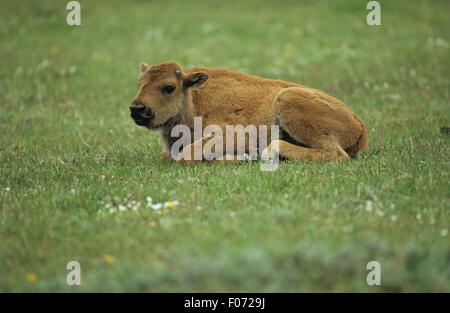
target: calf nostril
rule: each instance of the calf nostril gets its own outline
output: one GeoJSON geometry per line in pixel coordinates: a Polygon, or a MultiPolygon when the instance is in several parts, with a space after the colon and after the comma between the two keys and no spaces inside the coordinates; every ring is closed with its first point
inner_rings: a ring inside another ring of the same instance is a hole
{"type": "Polygon", "coordinates": [[[153,111],[152,113],[151,109],[146,107],[145,110],[144,114],[146,118],[152,119],[154,116],[153,111]]]}
{"type": "Polygon", "coordinates": [[[140,119],[144,118],[145,119],[152,120],[155,116],[151,110],[151,109],[145,106],[137,106],[131,105],[133,106],[130,106],[131,117],[134,119],[140,119]]]}
{"type": "Polygon", "coordinates": [[[132,106],[134,105],[130,106],[130,110],[131,112],[140,113],[144,111],[145,110],[145,106],[132,106]]]}

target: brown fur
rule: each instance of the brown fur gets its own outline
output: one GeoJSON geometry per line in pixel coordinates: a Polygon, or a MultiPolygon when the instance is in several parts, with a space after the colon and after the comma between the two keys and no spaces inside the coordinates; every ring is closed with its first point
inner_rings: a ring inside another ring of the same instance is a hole
{"type": "MultiPolygon", "coordinates": [[[[274,151],[274,143],[270,144],[264,152],[271,154],[278,152],[282,157],[296,159],[306,159],[316,162],[354,158],[360,150],[364,149],[368,143],[367,129],[361,119],[357,116],[340,101],[319,90],[284,81],[267,79],[241,73],[218,69],[198,67],[185,71],[175,61],[151,66],[141,65],[142,74],[138,80],[139,90],[131,106],[144,105],[154,113],[154,118],[147,123],[146,128],[161,130],[168,152],[176,138],[171,138],[170,134],[172,127],[178,124],[187,125],[192,131],[194,116],[201,116],[203,120],[203,127],[213,124],[220,126],[227,137],[225,125],[270,125],[279,124],[281,132],[277,151],[274,151]],[[168,85],[174,86],[175,90],[169,95],[161,90],[168,85]]],[[[163,161],[171,158],[167,151],[160,156],[163,161]]],[[[195,161],[185,162],[194,165],[195,161]]],[[[248,142],[246,142],[246,151],[248,151],[248,142]]]]}

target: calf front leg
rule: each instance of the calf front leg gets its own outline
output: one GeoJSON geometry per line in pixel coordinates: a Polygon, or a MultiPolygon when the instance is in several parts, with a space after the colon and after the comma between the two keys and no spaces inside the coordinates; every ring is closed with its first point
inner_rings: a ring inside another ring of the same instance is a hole
{"type": "Polygon", "coordinates": [[[206,142],[212,138],[212,135],[206,136],[190,144],[183,148],[181,152],[177,156],[176,160],[179,164],[190,166],[197,165],[198,163],[203,161],[203,149],[206,142]]]}
{"type": "Polygon", "coordinates": [[[236,155],[227,155],[223,153],[224,149],[216,153],[216,151],[204,151],[204,145],[214,136],[210,135],[204,137],[185,147],[177,156],[176,161],[181,164],[187,166],[194,166],[205,160],[208,165],[213,165],[225,163],[237,163],[241,162],[236,155]]]}
{"type": "Polygon", "coordinates": [[[168,162],[171,163],[175,161],[172,157],[167,151],[163,150],[160,156],[160,161],[164,162],[168,162]]]}

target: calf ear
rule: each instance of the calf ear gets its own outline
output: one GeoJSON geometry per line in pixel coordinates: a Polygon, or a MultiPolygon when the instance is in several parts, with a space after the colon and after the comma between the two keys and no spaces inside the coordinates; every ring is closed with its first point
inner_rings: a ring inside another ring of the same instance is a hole
{"type": "Polygon", "coordinates": [[[185,77],[184,82],[184,86],[187,87],[198,87],[204,83],[208,80],[210,75],[206,72],[195,72],[190,74],[189,74],[185,77]]]}
{"type": "Polygon", "coordinates": [[[143,63],[140,65],[140,69],[143,74],[149,67],[150,66],[145,63],[143,63]]]}

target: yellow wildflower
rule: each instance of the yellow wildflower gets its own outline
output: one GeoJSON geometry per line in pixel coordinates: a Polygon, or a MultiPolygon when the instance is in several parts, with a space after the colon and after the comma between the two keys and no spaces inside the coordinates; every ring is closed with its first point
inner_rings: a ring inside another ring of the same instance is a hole
{"type": "Polygon", "coordinates": [[[114,257],[111,255],[108,254],[104,255],[104,258],[105,262],[110,264],[114,263],[114,257]]]}
{"type": "Polygon", "coordinates": [[[283,54],[285,58],[286,56],[286,58],[291,56],[293,51],[293,45],[291,43],[287,43],[284,45],[284,49],[283,54]]]}
{"type": "Polygon", "coordinates": [[[27,273],[26,276],[27,281],[31,283],[35,283],[37,280],[37,275],[35,273],[29,272],[31,273],[27,273]]]}
{"type": "Polygon", "coordinates": [[[58,53],[58,49],[56,47],[52,47],[50,50],[50,55],[52,56],[56,56],[58,53]]]}

